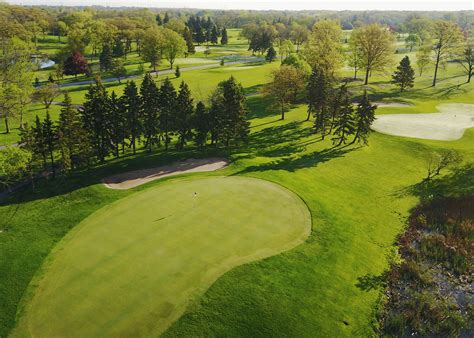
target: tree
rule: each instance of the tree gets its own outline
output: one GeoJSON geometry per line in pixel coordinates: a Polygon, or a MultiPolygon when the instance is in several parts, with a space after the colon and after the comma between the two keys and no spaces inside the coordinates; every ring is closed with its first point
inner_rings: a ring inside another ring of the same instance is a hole
{"type": "Polygon", "coordinates": [[[304,52],[305,57],[311,68],[323,72],[329,76],[334,76],[339,69],[343,64],[342,43],[341,45],[342,31],[338,22],[331,20],[321,20],[315,24],[307,42],[306,41],[304,52]]]}
{"type": "Polygon", "coordinates": [[[432,86],[436,86],[438,70],[440,64],[443,64],[453,57],[459,50],[459,46],[463,38],[462,34],[458,25],[452,22],[448,21],[439,21],[435,23],[435,31],[434,35],[436,40],[436,43],[434,48],[435,60],[435,69],[432,86]]]}
{"type": "Polygon", "coordinates": [[[150,62],[152,68],[156,73],[156,68],[159,64],[162,56],[162,49],[164,41],[163,35],[161,30],[157,28],[149,28],[145,33],[142,40],[141,57],[146,62],[150,62]]]}
{"type": "Polygon", "coordinates": [[[394,38],[390,31],[384,27],[383,27],[378,24],[371,24],[355,29],[352,33],[354,36],[354,42],[359,50],[359,54],[361,58],[361,62],[364,66],[366,74],[365,75],[365,80],[364,84],[367,85],[369,81],[369,76],[373,70],[381,70],[391,63],[393,52],[393,46],[394,38]]]}
{"type": "Polygon", "coordinates": [[[193,120],[193,124],[195,131],[194,138],[195,142],[198,147],[203,147],[206,143],[209,131],[209,114],[203,102],[199,101],[196,106],[195,113],[193,120]]]}
{"type": "Polygon", "coordinates": [[[430,55],[432,51],[432,47],[431,46],[428,46],[421,48],[418,52],[416,56],[417,58],[417,66],[419,70],[419,76],[422,76],[424,68],[431,62],[431,58],[430,55]]]}
{"type": "Polygon", "coordinates": [[[90,143],[99,161],[103,162],[112,149],[112,145],[110,131],[110,114],[111,114],[109,97],[105,88],[99,78],[97,78],[94,85],[90,85],[89,89],[85,96],[84,108],[82,113],[83,127],[88,133],[90,143]]]}
{"type": "Polygon", "coordinates": [[[358,48],[357,43],[354,38],[354,35],[351,35],[351,36],[348,43],[348,53],[346,54],[346,58],[349,66],[353,68],[354,70],[354,75],[353,79],[356,80],[357,78],[357,74],[359,69],[363,68],[361,53],[361,50],[358,48]]]}
{"type": "Polygon", "coordinates": [[[340,106],[338,110],[338,116],[334,122],[334,136],[332,139],[334,144],[338,146],[342,144],[346,144],[348,137],[353,134],[355,130],[354,111],[353,105],[348,94],[347,90],[345,90],[341,98],[340,102],[340,106]]]}
{"type": "Polygon", "coordinates": [[[216,25],[214,25],[211,32],[211,36],[210,40],[212,44],[218,44],[218,41],[219,33],[216,25]]]}
{"type": "Polygon", "coordinates": [[[193,54],[195,53],[195,49],[193,41],[192,34],[189,28],[189,27],[186,26],[184,30],[183,36],[186,43],[187,49],[187,53],[189,54],[193,54]]]}
{"type": "Polygon", "coordinates": [[[206,58],[211,54],[211,50],[210,50],[209,46],[206,46],[206,50],[205,48],[204,53],[206,57],[206,58]]]}
{"type": "Polygon", "coordinates": [[[160,93],[159,95],[161,104],[160,109],[159,121],[160,125],[161,139],[163,139],[165,145],[165,149],[167,150],[171,141],[170,133],[172,132],[174,123],[174,117],[176,109],[176,91],[168,77],[163,82],[160,88],[160,93]]]}
{"type": "Polygon", "coordinates": [[[65,92],[63,104],[59,118],[58,126],[59,140],[63,161],[63,163],[67,163],[70,165],[65,165],[66,169],[73,169],[76,164],[82,164],[90,162],[90,154],[91,152],[87,132],[83,129],[82,124],[81,116],[73,106],[68,92],[65,92]]]}
{"type": "Polygon", "coordinates": [[[414,47],[419,46],[420,46],[422,41],[420,37],[416,34],[409,34],[405,40],[405,45],[406,43],[407,48],[410,48],[410,52],[412,51],[414,47]]]}
{"type": "Polygon", "coordinates": [[[289,108],[291,103],[295,102],[297,95],[304,87],[304,76],[295,67],[283,65],[278,69],[277,69],[272,72],[273,80],[265,86],[264,91],[273,101],[272,107],[277,107],[281,114],[281,118],[283,121],[285,117],[285,113],[289,108]]]}
{"type": "Polygon", "coordinates": [[[160,14],[157,14],[156,17],[156,21],[158,26],[164,25],[163,24],[163,22],[160,14]]]}
{"type": "Polygon", "coordinates": [[[121,57],[125,55],[125,51],[124,46],[122,39],[119,38],[115,39],[115,40],[113,48],[112,53],[114,57],[121,57]]]}
{"type": "Polygon", "coordinates": [[[100,68],[101,71],[108,71],[112,69],[112,65],[113,61],[112,52],[109,44],[108,43],[103,45],[102,50],[99,56],[99,60],[100,68]]]}
{"type": "Polygon", "coordinates": [[[407,88],[412,88],[414,84],[414,71],[410,64],[410,60],[408,56],[405,56],[400,62],[400,63],[397,67],[397,69],[392,76],[392,82],[400,87],[400,91],[403,92],[407,88]]]}
{"type": "Polygon", "coordinates": [[[193,100],[189,88],[186,83],[182,82],[181,83],[179,91],[176,102],[176,112],[174,129],[175,129],[178,135],[178,142],[176,146],[179,149],[183,149],[187,141],[192,139],[192,120],[194,112],[193,100]]]}
{"type": "Polygon", "coordinates": [[[21,148],[8,146],[4,149],[0,150],[0,183],[8,189],[10,189],[11,184],[22,177],[25,173],[29,172],[30,165],[32,158],[32,154],[27,150],[21,148]]]}
{"type": "Polygon", "coordinates": [[[184,53],[187,49],[186,43],[182,37],[177,33],[169,29],[164,28],[163,31],[163,36],[164,40],[163,45],[163,54],[170,64],[170,69],[173,69],[173,64],[176,58],[184,53]]]}
{"type": "Polygon", "coordinates": [[[77,51],[78,52],[75,52],[65,60],[64,65],[64,74],[67,75],[74,75],[76,79],[78,74],[87,74],[88,72],[88,65],[87,61],[81,53],[77,51]]]}
{"type": "Polygon", "coordinates": [[[282,62],[285,58],[286,59],[296,51],[294,46],[292,42],[288,39],[284,40],[282,40],[279,45],[279,52],[281,60],[282,62]]]}
{"type": "Polygon", "coordinates": [[[176,68],[175,73],[176,78],[179,78],[181,74],[179,66],[179,64],[176,68]]]}
{"type": "Polygon", "coordinates": [[[46,149],[49,156],[53,178],[54,178],[56,173],[54,157],[54,153],[56,149],[57,143],[57,131],[51,119],[49,112],[48,111],[42,125],[43,138],[46,149]]]}
{"type": "Polygon", "coordinates": [[[470,44],[463,49],[463,51],[460,56],[459,55],[458,61],[466,71],[467,73],[467,81],[465,82],[469,83],[471,79],[473,73],[474,61],[474,57],[473,48],[470,44]]]}
{"type": "Polygon", "coordinates": [[[33,96],[34,100],[43,103],[45,107],[45,109],[48,109],[56,97],[60,94],[60,90],[58,85],[50,83],[47,84],[42,86],[36,89],[33,96]]]}
{"type": "Polygon", "coordinates": [[[125,147],[126,129],[126,119],[124,115],[124,110],[121,106],[121,100],[117,96],[113,90],[110,96],[109,104],[110,110],[108,115],[109,117],[108,130],[111,144],[116,158],[120,157],[120,145],[122,148],[122,153],[126,152],[125,151],[125,147]]]}
{"type": "Polygon", "coordinates": [[[294,23],[291,26],[290,38],[296,46],[296,51],[299,52],[300,50],[301,45],[307,41],[308,39],[309,34],[309,30],[305,26],[294,23]]]}
{"type": "Polygon", "coordinates": [[[276,51],[272,45],[267,51],[267,53],[266,58],[265,56],[266,61],[271,62],[276,58],[276,51]]]}
{"type": "Polygon", "coordinates": [[[136,153],[136,144],[142,132],[141,104],[141,100],[138,94],[138,90],[136,85],[134,81],[128,81],[125,87],[123,96],[120,98],[121,104],[123,111],[123,115],[125,118],[125,126],[126,132],[130,142],[134,156],[136,153]]]}
{"type": "Polygon", "coordinates": [[[307,120],[309,120],[311,114],[313,114],[315,118],[314,126],[316,131],[321,133],[324,140],[329,123],[330,115],[330,106],[332,99],[332,88],[333,78],[329,76],[324,72],[314,69],[311,74],[307,86],[307,91],[308,113],[307,120]]]}
{"type": "Polygon", "coordinates": [[[371,130],[370,128],[372,124],[375,119],[375,111],[377,107],[376,105],[372,105],[369,99],[366,90],[361,101],[358,105],[356,110],[355,119],[355,135],[353,140],[351,144],[362,141],[366,145],[368,141],[367,138],[371,130]]]}
{"type": "Polygon", "coordinates": [[[38,155],[41,157],[43,163],[43,167],[46,168],[46,159],[47,153],[43,132],[42,124],[38,116],[36,114],[35,125],[32,129],[33,141],[32,147],[33,153],[33,154],[38,155]]]}
{"type": "Polygon", "coordinates": [[[167,24],[168,23],[170,19],[169,20],[169,16],[167,12],[165,12],[165,16],[163,20],[163,24],[167,24]]]}
{"type": "Polygon", "coordinates": [[[221,35],[221,45],[227,45],[228,43],[228,39],[227,30],[225,26],[222,30],[221,35]]]}
{"type": "Polygon", "coordinates": [[[119,83],[121,83],[121,78],[125,77],[127,73],[125,68],[124,63],[121,59],[114,59],[112,65],[111,72],[113,76],[117,78],[119,83]]]}
{"type": "Polygon", "coordinates": [[[159,144],[159,120],[160,94],[158,89],[150,74],[146,74],[140,87],[141,103],[141,108],[143,120],[143,132],[145,140],[145,146],[150,152],[153,146],[159,144]]]}

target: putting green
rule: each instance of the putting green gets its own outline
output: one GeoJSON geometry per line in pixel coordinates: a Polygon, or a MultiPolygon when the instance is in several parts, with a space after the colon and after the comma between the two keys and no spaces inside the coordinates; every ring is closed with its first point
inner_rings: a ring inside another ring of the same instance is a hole
{"type": "Polygon", "coordinates": [[[304,241],[310,233],[311,221],[308,209],[299,197],[281,186],[263,180],[241,177],[211,177],[167,182],[132,195],[102,209],[89,217],[68,234],[53,252],[44,267],[41,276],[36,278],[31,289],[33,295],[22,312],[13,335],[41,337],[157,336],[182,315],[189,303],[204,292],[219,276],[238,265],[271,256],[294,247],[304,241]]]}

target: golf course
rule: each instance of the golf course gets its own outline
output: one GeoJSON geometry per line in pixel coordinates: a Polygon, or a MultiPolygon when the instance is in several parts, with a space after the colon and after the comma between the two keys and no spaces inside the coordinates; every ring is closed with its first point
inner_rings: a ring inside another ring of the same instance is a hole
{"type": "MultiPolygon", "coordinates": [[[[29,12],[47,16],[51,25],[24,39],[18,26],[9,27],[39,54],[58,61],[55,68],[31,70],[33,97],[16,112],[6,110],[7,95],[0,97],[0,157],[0,337],[347,337],[470,336],[474,329],[473,285],[474,165],[474,87],[464,61],[473,40],[463,12],[420,12],[416,15],[401,11],[297,12],[82,8],[0,6],[0,24],[29,12]],[[382,36],[386,57],[371,68],[357,59],[367,33],[382,36]],[[437,59],[438,27],[446,28],[460,43],[437,59]],[[89,62],[87,71],[64,73],[70,60],[89,62]],[[164,41],[176,39],[182,51],[171,57],[166,45],[146,46],[164,41]],[[47,89],[54,92],[49,101],[36,99],[47,89]],[[164,49],[158,61],[149,55],[158,47],[164,49]],[[270,45],[255,37],[269,33],[270,45]],[[93,39],[83,38],[85,26],[93,39]],[[331,77],[320,69],[333,69],[331,77]]],[[[0,94],[8,93],[10,77],[0,78],[0,94]]],[[[8,38],[17,56],[17,39],[8,38]]]]}

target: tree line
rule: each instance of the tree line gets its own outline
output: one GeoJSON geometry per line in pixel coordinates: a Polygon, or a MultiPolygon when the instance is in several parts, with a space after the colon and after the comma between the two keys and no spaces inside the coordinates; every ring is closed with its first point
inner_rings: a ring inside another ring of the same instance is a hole
{"type": "Polygon", "coordinates": [[[136,153],[138,146],[150,151],[163,146],[167,151],[173,143],[176,149],[183,149],[192,141],[199,149],[207,146],[229,146],[246,142],[249,131],[249,124],[246,119],[247,105],[242,86],[232,77],[220,83],[212,94],[207,107],[201,100],[195,104],[188,85],[182,81],[177,91],[167,77],[158,87],[150,74],[146,74],[140,86],[133,81],[127,82],[122,96],[118,97],[113,91],[110,95],[99,79],[89,87],[83,107],[79,109],[72,104],[69,94],[65,92],[58,122],[53,122],[48,112],[42,122],[37,115],[35,124],[31,126],[25,125],[21,131],[20,148],[32,154],[32,163],[40,162],[45,169],[50,170],[54,176],[58,168],[65,172],[78,168],[90,165],[96,161],[102,162],[110,156],[119,157],[127,151],[136,153]]]}

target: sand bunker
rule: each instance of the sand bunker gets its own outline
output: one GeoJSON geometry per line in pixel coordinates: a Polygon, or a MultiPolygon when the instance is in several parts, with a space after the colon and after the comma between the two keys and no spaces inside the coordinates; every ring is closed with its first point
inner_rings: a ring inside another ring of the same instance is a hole
{"type": "Polygon", "coordinates": [[[411,105],[407,103],[397,102],[375,102],[373,103],[377,105],[377,107],[407,107],[411,106],[411,105]]]}
{"type": "Polygon", "coordinates": [[[474,127],[474,104],[443,104],[436,107],[440,113],[420,114],[398,114],[382,115],[377,117],[372,126],[373,130],[386,134],[400,136],[436,140],[456,140],[462,137],[465,129],[474,127]]]}
{"type": "Polygon", "coordinates": [[[222,158],[208,158],[204,159],[189,159],[169,165],[133,171],[123,173],[111,176],[104,179],[103,180],[104,185],[112,189],[129,189],[160,178],[181,174],[195,172],[204,172],[213,171],[225,167],[228,163],[228,161],[222,158]]]}

